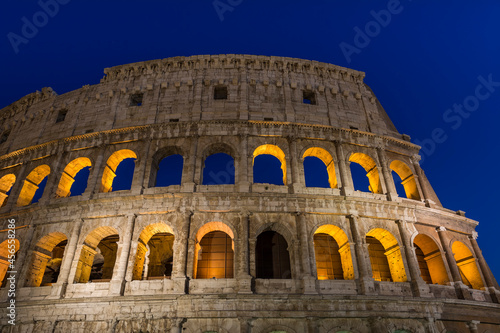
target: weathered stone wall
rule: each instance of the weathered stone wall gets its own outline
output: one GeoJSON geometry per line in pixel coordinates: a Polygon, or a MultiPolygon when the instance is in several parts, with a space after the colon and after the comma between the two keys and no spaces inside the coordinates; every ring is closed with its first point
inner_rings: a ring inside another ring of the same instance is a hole
{"type": "MultiPolygon", "coordinates": [[[[3,325],[2,332],[255,332],[392,332],[397,329],[412,332],[484,332],[500,328],[500,291],[477,245],[475,229],[477,222],[442,207],[418,162],[418,147],[397,133],[373,95],[362,83],[363,74],[336,66],[294,59],[250,56],[201,56],[140,63],[110,68],[101,83],[56,97],[48,90],[28,96],[0,111],[10,135],[0,146],[0,182],[16,177],[12,187],[2,198],[0,244],[7,239],[7,220],[15,217],[20,248],[17,255],[17,326],[3,325]],[[234,279],[196,279],[194,275],[201,236],[217,229],[232,237],[234,254],[234,279]],[[269,229],[279,233],[287,241],[292,279],[257,279],[256,244],[258,236],[269,229]],[[136,264],[137,256],[143,259],[149,237],[160,232],[174,235],[172,278],[142,280],[136,264]],[[328,233],[341,242],[343,266],[349,279],[318,280],[313,236],[317,232],[328,233]],[[116,264],[110,281],[82,283],[100,240],[117,234],[116,264]],[[266,144],[268,153],[282,152],[285,185],[258,184],[253,181],[253,155],[266,144]],[[223,151],[235,159],[235,184],[201,185],[205,157],[223,151]],[[305,187],[303,160],[311,148],[331,164],[332,188],[305,187]],[[72,180],[67,165],[81,157],[89,159],[91,168],[86,190],[81,196],[61,197],[61,186],[72,180]],[[154,187],[158,161],[171,154],[181,154],[184,159],[181,185],[154,187]],[[115,161],[128,156],[136,156],[131,190],[108,192],[103,180],[114,172],[115,161]],[[385,249],[393,281],[374,281],[366,237],[376,237],[385,249]],[[67,239],[57,283],[35,287],[52,246],[67,239]],[[47,185],[39,202],[31,205],[26,184],[36,187],[29,176],[36,167],[50,168],[47,185]],[[349,163],[364,163],[374,193],[354,191],[349,163]],[[440,270],[436,284],[426,284],[421,276],[415,246],[423,249],[425,259],[440,270]],[[399,198],[391,173],[395,160],[412,192],[411,198],[399,198]],[[464,285],[461,268],[476,267],[470,275],[482,284],[475,288],[464,285]],[[213,89],[217,85],[228,86],[228,100],[213,100],[213,89]],[[470,256],[457,263],[452,248],[459,241],[470,256]],[[302,104],[302,90],[315,91],[317,105],[302,104]],[[143,106],[129,106],[131,93],[144,92],[143,106]],[[59,109],[69,109],[64,121],[55,123],[59,109]]],[[[0,289],[1,302],[7,301],[7,289],[0,289]]],[[[7,254],[0,248],[1,265],[7,254]]]]}

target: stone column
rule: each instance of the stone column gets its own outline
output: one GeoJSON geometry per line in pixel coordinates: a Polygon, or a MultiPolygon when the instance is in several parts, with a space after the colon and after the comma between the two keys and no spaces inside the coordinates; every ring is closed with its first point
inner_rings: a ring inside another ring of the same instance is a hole
{"type": "Polygon", "coordinates": [[[52,285],[51,295],[50,298],[63,298],[68,284],[71,265],[74,260],[77,246],[84,220],[82,219],[78,219],[74,226],[66,247],[64,253],[57,282],[52,285]]]}
{"type": "Polygon", "coordinates": [[[17,203],[18,198],[24,184],[24,180],[25,180],[28,174],[25,174],[27,165],[26,163],[23,163],[18,173],[17,172],[16,180],[12,186],[10,194],[8,198],[6,199],[8,200],[5,206],[4,207],[0,207],[0,209],[4,209],[4,211],[12,211],[13,207],[15,207],[17,203]]]}
{"type": "Polygon", "coordinates": [[[197,155],[198,135],[193,135],[191,138],[191,145],[189,153],[188,163],[184,166],[183,171],[182,181],[181,188],[181,192],[194,192],[196,185],[196,179],[195,175],[196,169],[196,162],[198,158],[197,155]]]}
{"type": "Polygon", "coordinates": [[[299,165],[299,159],[297,155],[297,145],[296,138],[292,137],[288,137],[289,148],[290,154],[290,158],[289,158],[291,169],[292,174],[291,180],[287,177],[288,179],[289,187],[291,187],[291,193],[300,193],[304,186],[302,180],[300,176],[299,165]]]}
{"type": "Polygon", "coordinates": [[[491,271],[484,258],[476,240],[478,236],[477,232],[474,231],[470,237],[469,235],[469,239],[472,245],[473,250],[476,258],[477,258],[479,266],[481,270],[486,284],[486,288],[489,292],[492,298],[493,302],[500,303],[500,291],[496,289],[496,286],[491,271]]]}
{"type": "Polygon", "coordinates": [[[342,195],[347,196],[353,194],[354,189],[351,177],[350,176],[350,172],[348,172],[348,166],[346,162],[344,153],[341,141],[334,141],[338,160],[339,169],[341,181],[341,186],[339,186],[342,195]]]}
{"type": "Polygon", "coordinates": [[[402,245],[402,250],[404,250],[411,280],[410,282],[411,284],[413,295],[416,297],[431,297],[430,288],[421,277],[420,270],[414,248],[411,242],[411,236],[408,229],[408,223],[404,220],[396,220],[398,227],[403,244],[402,245]]]}
{"type": "Polygon", "coordinates": [[[422,198],[428,207],[432,207],[432,205],[435,205],[435,202],[430,199],[430,194],[427,189],[424,183],[423,172],[419,164],[420,156],[416,155],[412,155],[412,160],[415,171],[417,175],[416,180],[417,186],[421,191],[422,198]]]}
{"type": "Polygon", "coordinates": [[[389,201],[398,201],[398,195],[395,187],[394,180],[391,173],[389,169],[388,163],[385,151],[382,147],[377,147],[377,152],[381,167],[382,170],[382,174],[386,188],[387,193],[387,197],[389,201]]]}
{"type": "Polygon", "coordinates": [[[455,259],[451,248],[449,244],[450,240],[447,231],[446,227],[438,227],[437,230],[442,246],[445,252],[446,257],[452,276],[453,282],[458,298],[461,299],[472,300],[472,297],[469,291],[467,286],[464,285],[461,276],[458,266],[455,259]]]}
{"type": "Polygon", "coordinates": [[[253,172],[248,168],[248,158],[249,160],[248,151],[248,136],[245,134],[241,134],[240,137],[240,146],[239,144],[240,151],[239,153],[240,157],[238,166],[238,170],[234,170],[238,175],[238,182],[237,186],[239,192],[249,192],[250,184],[248,180],[248,176],[249,172],[253,172]]]}
{"type": "Polygon", "coordinates": [[[152,156],[149,156],[150,149],[152,140],[149,138],[142,142],[142,146],[139,153],[137,154],[138,158],[135,161],[135,166],[131,188],[131,194],[138,195],[142,194],[144,190],[148,185],[144,183],[145,179],[146,169],[147,162],[152,159],[152,156]]]}
{"type": "Polygon", "coordinates": [[[304,212],[297,212],[293,215],[295,215],[296,224],[296,228],[299,240],[298,244],[299,248],[299,258],[300,262],[301,272],[300,276],[302,280],[304,294],[317,294],[316,287],[316,278],[312,275],[311,262],[311,255],[309,249],[309,235],[307,225],[307,221],[306,216],[304,212]]]}
{"type": "Polygon", "coordinates": [[[366,295],[371,295],[375,294],[375,289],[373,275],[370,262],[368,250],[365,237],[361,235],[358,225],[359,221],[359,217],[355,215],[349,215],[351,231],[355,245],[355,255],[359,276],[357,280],[358,288],[358,293],[366,295]]]}
{"type": "Polygon", "coordinates": [[[249,227],[251,212],[245,211],[241,211],[238,216],[239,222],[239,231],[238,244],[237,248],[238,252],[236,253],[237,257],[236,264],[237,262],[236,272],[235,276],[238,280],[239,289],[238,293],[243,293],[245,294],[252,293],[251,286],[252,277],[249,273],[249,227]]]}
{"type": "Polygon", "coordinates": [[[187,260],[190,229],[191,220],[193,215],[193,211],[187,211],[183,213],[177,213],[177,225],[179,225],[179,230],[174,240],[173,249],[173,257],[172,280],[174,284],[173,292],[180,294],[185,294],[187,286],[187,260]]]}
{"type": "Polygon", "coordinates": [[[109,295],[123,295],[125,284],[126,282],[125,277],[127,269],[134,226],[135,224],[136,215],[133,214],[126,216],[127,221],[125,230],[123,235],[123,239],[117,251],[119,255],[115,264],[112,278],[110,284],[109,295]]]}
{"type": "Polygon", "coordinates": [[[61,178],[62,172],[66,166],[61,166],[61,161],[64,155],[64,152],[58,152],[58,156],[55,158],[55,162],[51,166],[51,171],[48,177],[47,183],[41,198],[39,199],[40,204],[46,205],[51,199],[55,197],[56,191],[59,184],[61,178]]]}

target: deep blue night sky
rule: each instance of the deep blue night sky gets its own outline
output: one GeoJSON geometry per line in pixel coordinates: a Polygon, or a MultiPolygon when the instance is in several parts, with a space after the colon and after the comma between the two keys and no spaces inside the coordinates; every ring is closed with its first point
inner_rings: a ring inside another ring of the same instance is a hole
{"type": "Polygon", "coordinates": [[[495,204],[500,183],[496,167],[500,161],[495,137],[498,132],[500,97],[500,69],[500,42],[498,36],[500,29],[500,4],[496,1],[445,1],[401,0],[398,6],[396,1],[305,1],[217,0],[228,9],[219,16],[212,1],[113,1],[59,1],[64,3],[52,17],[40,15],[41,7],[37,1],[9,1],[4,2],[0,16],[1,38],[0,107],[6,106],[25,95],[48,85],[60,94],[79,88],[84,85],[99,83],[104,68],[134,62],[176,56],[229,53],[286,56],[322,61],[367,72],[365,81],[372,88],[400,132],[411,136],[413,142],[424,146],[422,166],[444,206],[449,209],[466,211],[468,217],[478,220],[479,244],[496,277],[500,279],[500,261],[496,242],[500,229],[495,204]],[[24,31],[27,38],[23,37],[23,18],[30,22],[38,20],[38,31],[24,31]],[[390,19],[383,15],[378,17],[383,24],[372,24],[380,10],[391,10],[390,19]],[[367,29],[370,37],[356,38],[357,32],[367,29]],[[476,88],[485,81],[494,81],[485,88],[476,88]],[[339,45],[352,51],[347,57],[339,45]],[[18,36],[16,47],[8,40],[18,36]]]}

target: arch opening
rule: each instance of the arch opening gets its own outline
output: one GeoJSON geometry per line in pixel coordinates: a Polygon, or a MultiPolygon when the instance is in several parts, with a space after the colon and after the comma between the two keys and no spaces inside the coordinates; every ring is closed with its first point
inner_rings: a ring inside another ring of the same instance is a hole
{"type": "Polygon", "coordinates": [[[26,206],[32,203],[36,203],[41,197],[45,188],[46,183],[51,170],[48,165],[40,165],[31,171],[29,175],[27,176],[20,193],[17,203],[18,206],[26,206]]]}
{"type": "MultiPolygon", "coordinates": [[[[421,200],[414,174],[412,172],[410,168],[404,163],[398,160],[393,160],[390,165],[390,169],[399,176],[400,180],[400,184],[403,186],[405,195],[408,199],[421,200]]],[[[393,173],[393,178],[395,183],[399,183],[396,179],[393,173]]],[[[402,196],[399,192],[398,190],[398,195],[402,196]]]]}
{"type": "Polygon", "coordinates": [[[330,153],[323,148],[313,147],[306,150],[303,155],[304,163],[303,162],[306,187],[316,187],[337,188],[337,181],[334,162],[330,153]]]}
{"type": "Polygon", "coordinates": [[[234,158],[230,155],[226,153],[216,153],[208,156],[204,161],[203,173],[202,178],[202,185],[212,185],[235,184],[235,173],[234,158]]]}
{"type": "Polygon", "coordinates": [[[455,241],[452,246],[452,251],[454,255],[455,260],[459,269],[463,283],[469,287],[475,289],[482,289],[484,286],[481,275],[479,270],[475,259],[472,253],[466,245],[459,241],[455,241]]]}
{"type": "Polygon", "coordinates": [[[100,192],[109,192],[121,190],[127,190],[131,188],[132,180],[135,167],[135,160],[137,159],[137,155],[133,151],[126,149],[125,149],[114,152],[108,159],[103,173],[100,192]]]}
{"type": "Polygon", "coordinates": [[[317,274],[317,279],[322,280],[338,279],[345,280],[350,280],[354,279],[354,271],[350,246],[347,236],[343,230],[336,226],[332,225],[323,225],[316,230],[313,238],[316,262],[317,274]]]}
{"type": "Polygon", "coordinates": [[[0,178],[0,208],[6,205],[7,204],[7,200],[10,194],[10,192],[16,180],[16,176],[13,174],[7,174],[0,178]]]}
{"type": "Polygon", "coordinates": [[[196,244],[196,256],[195,279],[208,279],[215,278],[219,279],[226,278],[234,278],[234,260],[233,239],[226,233],[222,231],[210,231],[201,238],[200,242],[196,244]]]}
{"type": "Polygon", "coordinates": [[[287,242],[283,236],[277,232],[270,230],[262,232],[257,238],[256,247],[256,277],[264,279],[292,279],[289,250],[287,242]]]}
{"type": "Polygon", "coordinates": [[[285,154],[278,146],[270,144],[262,145],[256,148],[253,154],[253,158],[252,162],[253,166],[253,175],[254,183],[267,183],[277,185],[286,185],[287,183],[285,154]]]}
{"type": "Polygon", "coordinates": [[[444,263],[441,251],[433,239],[426,235],[420,234],[415,237],[415,238],[413,243],[421,274],[422,279],[429,284],[434,284],[447,285],[450,281],[444,263]]]}
{"type": "Polygon", "coordinates": [[[175,238],[172,229],[167,225],[163,223],[156,223],[146,227],[140,234],[133,270],[133,280],[159,279],[166,278],[170,278],[172,274],[173,260],[173,246],[175,238]]]}
{"type": "Polygon", "coordinates": [[[75,159],[68,164],[63,171],[56,192],[56,197],[67,197],[81,195],[85,190],[87,186],[88,178],[90,172],[91,162],[89,158],[83,157],[75,159]]]}
{"type": "Polygon", "coordinates": [[[351,173],[353,177],[353,182],[355,190],[358,190],[366,192],[366,186],[363,186],[364,182],[360,178],[362,177],[354,177],[359,174],[359,170],[356,170],[355,166],[353,166],[353,163],[357,164],[363,168],[366,174],[365,175],[368,179],[368,190],[369,192],[381,194],[383,192],[377,165],[373,159],[367,155],[362,153],[353,153],[349,159],[351,169],[351,173]]]}
{"type": "Polygon", "coordinates": [[[26,282],[26,286],[30,287],[49,286],[56,282],[59,276],[60,268],[67,243],[67,239],[66,235],[60,232],[53,232],[41,238],[37,243],[33,251],[30,269],[26,282]]]}
{"type": "Polygon", "coordinates": [[[155,187],[165,187],[173,185],[181,185],[182,175],[184,160],[181,154],[175,154],[166,157],[161,160],[158,165],[156,176],[155,187]]]}
{"type": "Polygon", "coordinates": [[[406,282],[407,280],[403,259],[399,245],[396,239],[389,231],[377,227],[366,234],[366,240],[372,268],[373,278],[378,281],[406,282]]]}
{"type": "Polygon", "coordinates": [[[7,239],[0,244],[0,282],[1,280],[0,288],[4,288],[9,284],[7,279],[11,275],[6,272],[9,271],[9,266],[11,263],[13,258],[15,258],[20,247],[20,243],[18,239],[7,239]]]}
{"type": "Polygon", "coordinates": [[[99,227],[89,234],[82,245],[81,252],[75,276],[74,283],[99,282],[108,282],[111,280],[116,260],[119,236],[115,229],[111,227],[99,227]]]}

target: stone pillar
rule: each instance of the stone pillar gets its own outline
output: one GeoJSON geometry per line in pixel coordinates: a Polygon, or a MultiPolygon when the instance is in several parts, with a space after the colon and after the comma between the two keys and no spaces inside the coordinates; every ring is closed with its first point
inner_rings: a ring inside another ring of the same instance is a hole
{"type": "Polygon", "coordinates": [[[88,181],[88,186],[83,195],[85,196],[88,192],[88,199],[92,199],[100,190],[104,170],[106,166],[106,161],[104,161],[106,150],[107,143],[102,143],[99,148],[96,149],[95,156],[95,164],[96,165],[92,166],[88,181]]]}
{"type": "Polygon", "coordinates": [[[173,257],[172,280],[174,284],[174,293],[183,294],[186,292],[187,284],[187,260],[190,229],[191,220],[193,213],[191,210],[183,213],[177,213],[177,223],[180,228],[174,240],[173,249],[173,257]]]}
{"type": "Polygon", "coordinates": [[[6,211],[12,211],[13,207],[16,206],[17,201],[24,184],[24,181],[28,174],[25,174],[27,165],[25,162],[24,164],[22,164],[20,169],[18,173],[17,172],[16,180],[12,186],[10,194],[8,198],[6,199],[8,200],[4,207],[0,207],[6,211]]]}
{"type": "Polygon", "coordinates": [[[239,289],[238,293],[242,293],[247,294],[252,292],[251,285],[252,287],[252,278],[249,272],[249,227],[251,212],[245,211],[240,212],[238,217],[239,221],[239,233],[237,249],[239,251],[236,254],[237,258],[236,262],[237,264],[235,277],[238,279],[239,289]]]}
{"type": "Polygon", "coordinates": [[[129,259],[130,249],[135,222],[136,216],[132,214],[126,217],[127,221],[122,241],[117,252],[119,255],[115,264],[112,278],[110,284],[109,295],[123,295],[125,285],[126,281],[125,278],[129,259]]]}
{"type": "Polygon", "coordinates": [[[385,150],[378,146],[377,152],[381,167],[382,171],[382,174],[386,188],[387,193],[386,194],[389,201],[398,201],[398,196],[392,175],[389,169],[388,163],[386,155],[385,150]]]}
{"type": "Polygon", "coordinates": [[[352,179],[348,170],[348,166],[346,162],[344,153],[343,151],[342,142],[338,141],[334,141],[335,144],[338,161],[340,175],[341,185],[339,187],[341,191],[341,194],[345,196],[352,195],[354,190],[352,179]]]}
{"type": "Polygon", "coordinates": [[[355,215],[349,215],[351,231],[355,245],[355,255],[359,276],[357,280],[358,288],[358,293],[366,295],[371,295],[375,294],[375,289],[373,275],[370,262],[368,250],[365,237],[361,235],[358,225],[359,221],[359,217],[355,215]]]}
{"type": "Polygon", "coordinates": [[[412,160],[415,171],[417,175],[416,180],[417,186],[421,191],[421,195],[423,200],[426,204],[427,207],[432,207],[432,205],[435,205],[435,202],[430,199],[430,194],[427,189],[424,183],[423,184],[424,179],[422,175],[422,170],[419,164],[420,156],[416,155],[414,155],[413,157],[412,155],[412,160]]]}
{"type": "Polygon", "coordinates": [[[480,321],[475,320],[473,320],[469,322],[468,321],[467,325],[470,331],[470,333],[479,333],[478,326],[480,323],[480,321]]]}
{"type": "Polygon", "coordinates": [[[245,134],[240,134],[240,153],[239,151],[240,158],[238,168],[239,169],[234,171],[238,174],[238,182],[237,186],[239,192],[249,192],[250,184],[248,180],[248,174],[253,170],[249,170],[248,163],[249,156],[248,155],[248,136],[245,134]]]}
{"type": "Polygon", "coordinates": [[[144,183],[145,179],[146,169],[147,162],[152,159],[152,156],[149,156],[149,153],[152,139],[146,139],[145,142],[142,142],[142,146],[140,150],[140,154],[137,154],[138,158],[135,161],[135,166],[131,188],[131,194],[138,195],[142,194],[144,190],[149,185],[144,183]]]}
{"type": "MultiPolygon", "coordinates": [[[[19,228],[16,233],[18,238],[20,242],[20,247],[16,255],[15,267],[18,272],[20,271],[18,282],[18,286],[22,286],[22,282],[26,281],[26,276],[29,272],[29,265],[23,265],[20,267],[19,263],[27,262],[29,254],[28,248],[30,243],[31,244],[34,232],[33,221],[36,217],[32,217],[27,228],[26,235],[20,239],[19,236],[19,228]]],[[[16,223],[19,221],[16,217],[16,223]]]]}
{"type": "Polygon", "coordinates": [[[411,242],[411,236],[408,229],[408,223],[404,220],[396,220],[398,227],[403,244],[402,243],[402,248],[405,254],[411,280],[410,282],[411,284],[413,295],[416,297],[431,297],[430,288],[421,277],[420,269],[418,263],[414,248],[411,242]]]}
{"type": "Polygon", "coordinates": [[[458,298],[461,299],[472,300],[472,297],[469,291],[467,286],[464,285],[461,276],[458,266],[455,259],[451,248],[449,244],[450,240],[447,231],[446,227],[438,227],[437,230],[442,246],[445,252],[446,257],[452,276],[453,282],[458,298]]]}
{"type": "Polygon", "coordinates": [[[479,266],[481,270],[486,284],[486,288],[489,292],[492,298],[493,302],[500,303],[500,291],[496,289],[496,286],[491,271],[484,258],[476,240],[478,236],[477,232],[474,231],[471,236],[469,236],[470,241],[476,258],[477,258],[479,266]]]}
{"type": "Polygon", "coordinates": [[[181,188],[181,192],[194,192],[196,185],[196,174],[195,176],[196,168],[197,154],[198,136],[194,134],[191,138],[191,144],[189,153],[189,157],[187,162],[183,169],[183,172],[181,188]]]}
{"type": "Polygon", "coordinates": [[[309,251],[309,235],[307,225],[307,221],[305,213],[301,212],[295,213],[296,227],[297,232],[299,241],[298,240],[299,252],[299,258],[301,270],[300,278],[302,279],[303,289],[304,294],[317,294],[316,287],[316,278],[312,275],[311,262],[311,255],[309,251]]]}
{"type": "Polygon", "coordinates": [[[41,205],[46,205],[51,199],[55,197],[56,192],[60,179],[61,181],[61,176],[65,167],[65,165],[61,166],[61,161],[64,155],[64,152],[58,152],[58,156],[56,157],[55,161],[51,166],[51,172],[49,173],[47,183],[43,193],[39,201],[41,205]]]}
{"type": "Polygon", "coordinates": [[[291,193],[300,193],[304,185],[300,176],[299,165],[299,158],[297,154],[297,145],[296,138],[292,137],[288,137],[289,148],[290,154],[290,158],[289,158],[291,169],[292,174],[291,181],[288,177],[289,186],[291,189],[291,193]]]}
{"type": "Polygon", "coordinates": [[[69,280],[69,276],[71,265],[74,260],[76,250],[81,230],[84,220],[82,219],[78,219],[74,226],[66,247],[64,253],[57,282],[51,286],[52,288],[50,298],[55,299],[64,297],[69,280]]]}

